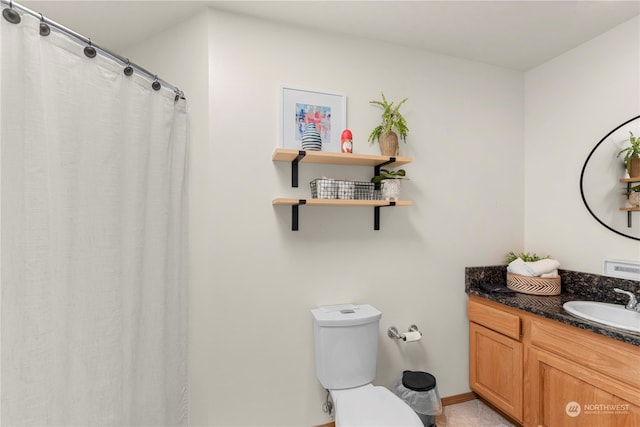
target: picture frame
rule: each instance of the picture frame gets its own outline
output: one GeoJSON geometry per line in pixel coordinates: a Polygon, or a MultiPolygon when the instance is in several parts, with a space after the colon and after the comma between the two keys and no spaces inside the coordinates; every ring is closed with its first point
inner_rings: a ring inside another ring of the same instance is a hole
{"type": "Polygon", "coordinates": [[[322,142],[321,151],[336,152],[341,152],[341,132],[346,129],[346,95],[340,93],[281,86],[281,130],[280,147],[301,150],[301,139],[306,123],[313,121],[320,132],[322,142]]]}

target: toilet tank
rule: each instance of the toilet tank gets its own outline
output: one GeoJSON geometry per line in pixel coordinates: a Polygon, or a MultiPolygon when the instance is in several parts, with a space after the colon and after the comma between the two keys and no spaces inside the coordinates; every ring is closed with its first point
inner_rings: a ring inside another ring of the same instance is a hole
{"type": "Polygon", "coordinates": [[[367,304],[358,305],[347,304],[321,307],[311,310],[313,318],[314,330],[316,376],[325,389],[331,390],[351,388],[371,383],[375,379],[377,357],[379,324],[382,313],[372,306],[367,304]]]}

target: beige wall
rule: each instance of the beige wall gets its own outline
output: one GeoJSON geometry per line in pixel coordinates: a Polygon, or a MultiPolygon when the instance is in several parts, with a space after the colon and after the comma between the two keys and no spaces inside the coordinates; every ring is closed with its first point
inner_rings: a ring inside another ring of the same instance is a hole
{"type": "Polygon", "coordinates": [[[437,377],[441,396],[467,393],[468,334],[465,311],[464,266],[500,263],[505,252],[523,248],[524,77],[522,73],[384,43],[317,33],[211,10],[130,49],[129,57],[185,90],[189,100],[192,124],[191,202],[190,365],[190,419],[192,425],[229,426],[233,425],[310,426],[329,421],[321,409],[325,394],[314,375],[311,307],[342,302],[371,303],[382,311],[377,385],[391,386],[404,369],[427,370],[437,377]],[[300,232],[291,232],[290,208],[271,206],[271,199],[280,196],[309,196],[308,181],[321,175],[366,180],[373,174],[368,168],[302,165],[299,189],[290,189],[290,165],[271,162],[271,153],[278,143],[279,87],[285,85],[342,92],[348,96],[348,125],[354,133],[356,153],[377,153],[377,147],[368,145],[365,138],[378,121],[379,111],[367,104],[383,90],[393,100],[410,97],[404,110],[411,132],[402,153],[415,161],[406,167],[409,178],[404,192],[415,206],[382,209],[381,231],[372,230],[373,209],[300,208],[300,232]],[[425,336],[419,343],[399,344],[386,337],[387,326],[407,327],[415,322],[425,336]]]}
{"type": "MultiPolygon", "coordinates": [[[[560,261],[565,269],[601,274],[604,259],[640,261],[640,242],[615,234],[597,222],[586,209],[580,194],[580,174],[586,158],[597,143],[610,131],[625,121],[640,114],[640,18],[636,17],[604,34],[526,73],[525,149],[525,246],[527,250],[543,254],[550,253],[560,261]]],[[[634,222],[640,221],[640,216],[634,214],[634,222]]]]}

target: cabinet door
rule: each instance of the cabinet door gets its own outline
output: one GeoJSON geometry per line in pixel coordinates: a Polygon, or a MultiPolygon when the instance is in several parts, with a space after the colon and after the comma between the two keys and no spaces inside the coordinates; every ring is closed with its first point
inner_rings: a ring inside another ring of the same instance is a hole
{"type": "Polygon", "coordinates": [[[522,343],[470,321],[470,388],[498,408],[518,421],[522,420],[523,355],[522,343]]]}
{"type": "Polygon", "coordinates": [[[525,399],[528,403],[525,408],[525,425],[533,427],[541,426],[550,427],[640,427],[640,411],[638,391],[619,381],[601,375],[566,359],[535,348],[530,348],[528,352],[528,369],[527,373],[525,399]]]}

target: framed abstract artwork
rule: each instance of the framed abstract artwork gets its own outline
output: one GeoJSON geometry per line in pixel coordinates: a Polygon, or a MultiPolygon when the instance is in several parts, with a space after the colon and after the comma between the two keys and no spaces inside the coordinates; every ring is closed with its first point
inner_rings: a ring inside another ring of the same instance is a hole
{"type": "Polygon", "coordinates": [[[314,124],[318,131],[322,142],[320,151],[341,152],[341,133],[346,127],[346,98],[344,94],[288,87],[284,86],[281,90],[281,130],[280,147],[285,148],[301,149],[302,137],[306,128],[310,123],[314,124]]]}

